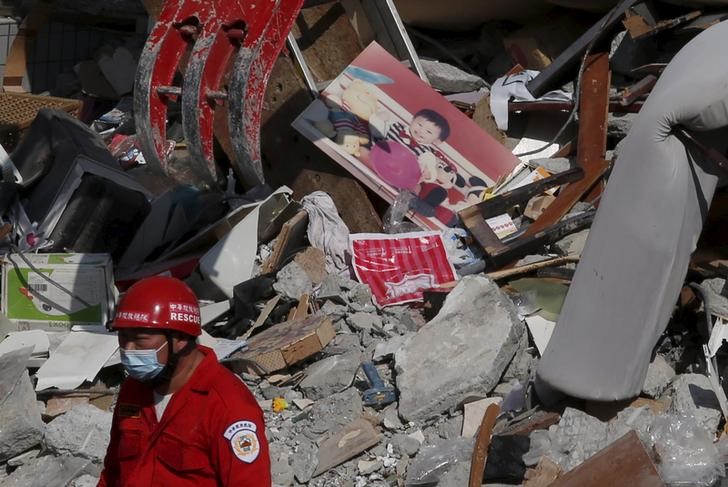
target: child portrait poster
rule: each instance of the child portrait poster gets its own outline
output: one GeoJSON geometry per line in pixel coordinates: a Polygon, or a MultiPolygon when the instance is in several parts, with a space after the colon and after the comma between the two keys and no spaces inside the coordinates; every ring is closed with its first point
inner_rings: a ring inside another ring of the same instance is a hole
{"type": "Polygon", "coordinates": [[[509,150],[489,135],[380,46],[372,42],[321,94],[292,124],[296,129],[368,187],[391,203],[404,190],[412,193],[410,219],[425,229],[437,230],[458,224],[456,212],[481,200],[483,192],[501,177],[510,173],[520,162],[509,150]]]}

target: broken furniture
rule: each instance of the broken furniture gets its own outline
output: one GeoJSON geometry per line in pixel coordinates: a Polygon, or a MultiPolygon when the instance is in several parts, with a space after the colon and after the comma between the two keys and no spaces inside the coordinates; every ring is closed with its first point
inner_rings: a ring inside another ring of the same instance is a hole
{"type": "Polygon", "coordinates": [[[609,164],[605,159],[610,77],[608,58],[605,52],[588,57],[585,64],[582,83],[580,87],[580,119],[577,143],[577,168],[508,192],[460,211],[459,215],[464,224],[468,228],[485,251],[492,265],[503,266],[547,243],[553,242],[590,225],[593,217],[593,213],[585,213],[560,221],[581,198],[593,201],[602,193],[599,182],[609,168],[609,164]],[[524,203],[532,197],[556,185],[568,182],[556,198],[521,235],[507,243],[501,242],[483,220],[503,213],[517,203],[524,203]]]}
{"type": "MultiPolygon", "coordinates": [[[[119,169],[117,161],[113,158],[97,135],[81,122],[61,110],[41,109],[22,140],[9,157],[16,169],[21,190],[21,201],[28,220],[36,223],[35,229],[21,222],[21,232],[52,240],[50,249],[59,251],[72,250],[79,252],[109,252],[115,258],[120,257],[130,243],[138,224],[150,210],[151,194],[131,177],[119,169]]],[[[28,243],[21,238],[20,248],[28,243]]]]}
{"type": "Polygon", "coordinates": [[[552,187],[562,184],[579,181],[583,176],[583,170],[579,168],[573,168],[569,170],[504,193],[460,211],[459,215],[463,223],[486,253],[486,257],[493,268],[502,266],[539,248],[545,244],[554,242],[569,234],[588,227],[591,223],[594,214],[588,213],[570,218],[563,222],[555,223],[552,227],[527,237],[517,237],[510,241],[502,242],[488,224],[486,220],[497,216],[520,204],[524,207],[528,200],[552,187]]]}
{"type": "Polygon", "coordinates": [[[720,57],[728,39],[728,22],[710,28],[691,41],[675,56],[657,83],[625,140],[607,186],[554,332],[537,370],[540,384],[580,398],[602,401],[627,399],[640,393],[654,346],[667,324],[683,283],[691,254],[695,247],[720,175],[718,167],[701,151],[682,142],[672,131],[680,124],[702,143],[724,153],[728,145],[728,88],[724,81],[728,73],[728,66],[714,61],[720,57]]]}

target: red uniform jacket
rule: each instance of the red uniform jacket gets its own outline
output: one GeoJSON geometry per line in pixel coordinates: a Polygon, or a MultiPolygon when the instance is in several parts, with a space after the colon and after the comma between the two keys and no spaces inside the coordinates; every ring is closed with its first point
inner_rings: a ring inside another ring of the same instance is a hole
{"type": "Polygon", "coordinates": [[[110,441],[99,486],[108,487],[164,486],[169,487],[237,486],[244,487],[269,487],[271,483],[269,451],[265,433],[263,414],[254,397],[241,380],[219,364],[213,351],[203,346],[198,346],[204,357],[188,382],[173,395],[160,421],[156,419],[152,388],[129,377],[122,385],[114,413],[110,441]]]}

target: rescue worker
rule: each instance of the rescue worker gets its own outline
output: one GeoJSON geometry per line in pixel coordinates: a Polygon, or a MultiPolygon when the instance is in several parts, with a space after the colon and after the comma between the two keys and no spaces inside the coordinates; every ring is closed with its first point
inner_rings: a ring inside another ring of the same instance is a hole
{"type": "Polygon", "coordinates": [[[110,441],[99,486],[135,487],[140,486],[198,487],[211,486],[266,487],[271,485],[270,462],[262,410],[242,380],[219,364],[213,350],[195,343],[201,332],[199,305],[193,292],[181,281],[168,277],[151,277],[134,284],[122,298],[111,326],[118,334],[122,364],[129,376],[122,384],[114,413],[110,441]]]}

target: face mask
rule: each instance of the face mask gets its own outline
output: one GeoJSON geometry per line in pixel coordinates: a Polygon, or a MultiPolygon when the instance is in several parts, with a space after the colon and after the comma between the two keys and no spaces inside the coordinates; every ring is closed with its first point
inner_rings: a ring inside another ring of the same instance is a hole
{"type": "Polygon", "coordinates": [[[167,345],[167,341],[157,349],[141,350],[128,350],[120,349],[120,354],[122,365],[131,377],[140,381],[145,382],[150,381],[157,377],[164,369],[165,365],[160,363],[157,358],[157,352],[167,345]]]}

